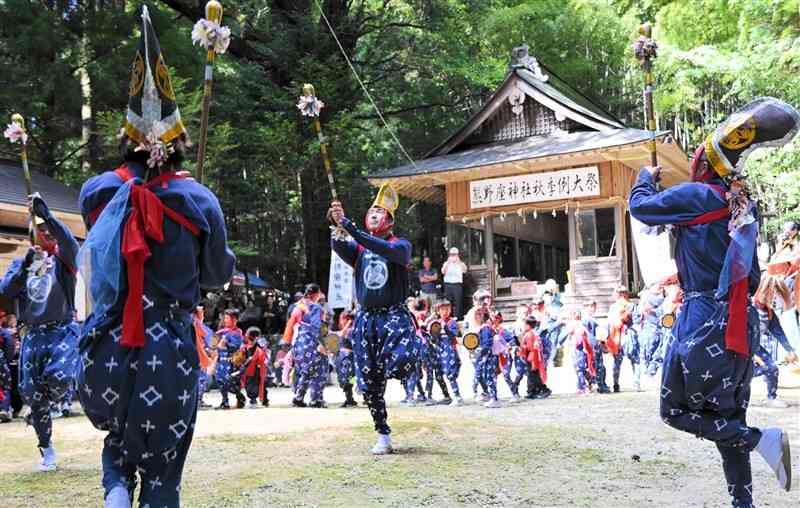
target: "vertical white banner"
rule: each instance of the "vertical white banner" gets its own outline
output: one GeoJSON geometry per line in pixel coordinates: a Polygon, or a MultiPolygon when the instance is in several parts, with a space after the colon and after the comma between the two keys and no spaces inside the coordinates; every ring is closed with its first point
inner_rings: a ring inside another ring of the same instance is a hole
{"type": "Polygon", "coordinates": [[[631,230],[635,246],[637,259],[645,285],[649,286],[677,272],[677,267],[673,258],[670,245],[669,232],[664,232],[657,235],[648,234],[643,231],[647,226],[630,215],[631,230]]]}
{"type": "Polygon", "coordinates": [[[354,290],[354,273],[353,268],[344,261],[334,252],[332,252],[329,278],[328,293],[327,297],[330,308],[335,309],[347,309],[352,306],[354,290]]]}

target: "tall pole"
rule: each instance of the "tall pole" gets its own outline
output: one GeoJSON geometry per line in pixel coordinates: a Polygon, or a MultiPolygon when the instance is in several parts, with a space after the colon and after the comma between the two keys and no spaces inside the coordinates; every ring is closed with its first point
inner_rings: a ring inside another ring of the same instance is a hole
{"type": "Polygon", "coordinates": [[[338,197],[335,186],[332,165],[328,150],[328,143],[322,129],[319,114],[324,104],[316,98],[314,86],[306,83],[303,87],[303,96],[301,99],[301,104],[306,104],[306,109],[300,108],[304,115],[312,117],[314,128],[319,140],[322,158],[332,197],[334,201],[338,201],[338,197]]]}
{"type": "Polygon", "coordinates": [[[644,74],[644,90],[643,94],[646,123],[646,127],[650,134],[650,138],[647,144],[647,148],[650,154],[650,162],[653,167],[658,166],[658,161],[656,147],[656,125],[653,101],[654,78],[652,70],[653,66],[653,61],[657,56],[657,44],[652,38],[652,26],[648,21],[640,26],[639,30],[640,38],[633,44],[634,55],[638,59],[644,74]]]}
{"type": "MultiPolygon", "coordinates": [[[[204,77],[204,89],[201,116],[201,126],[199,143],[198,147],[196,179],[202,184],[205,184],[204,173],[204,164],[208,133],[208,129],[213,83],[213,69],[216,52],[213,44],[207,45],[204,77]]],[[[223,7],[221,3],[215,0],[210,0],[205,7],[206,20],[220,26],[223,14],[223,7]]]]}
{"type": "MultiPolygon", "coordinates": [[[[20,149],[20,156],[28,200],[33,194],[32,178],[29,168],[27,153],[27,133],[25,129],[25,121],[23,116],[18,113],[14,113],[11,117],[11,124],[5,134],[6,138],[13,143],[19,142],[21,146],[20,149]]],[[[31,232],[30,240],[32,245],[35,244],[36,232],[35,223],[32,210],[30,210],[29,225],[31,232]]]]}

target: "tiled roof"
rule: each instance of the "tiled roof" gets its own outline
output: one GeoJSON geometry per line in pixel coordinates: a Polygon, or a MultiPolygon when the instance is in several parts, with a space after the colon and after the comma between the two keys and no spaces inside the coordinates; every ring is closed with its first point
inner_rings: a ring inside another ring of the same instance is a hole
{"type": "MultiPolygon", "coordinates": [[[[33,189],[42,195],[51,209],[68,213],[79,214],[78,199],[79,191],[68,186],[31,168],[33,189]]],[[[26,188],[22,168],[18,161],[10,161],[6,159],[0,159],[0,204],[11,204],[23,206],[27,206],[26,188]]]]}

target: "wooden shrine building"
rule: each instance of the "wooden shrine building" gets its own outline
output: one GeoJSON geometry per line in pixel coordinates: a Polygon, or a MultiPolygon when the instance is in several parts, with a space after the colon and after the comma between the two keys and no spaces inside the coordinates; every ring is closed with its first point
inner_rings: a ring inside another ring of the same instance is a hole
{"type": "MultiPolygon", "coordinates": [[[[580,303],[596,299],[601,313],[605,313],[615,287],[623,283],[636,290],[640,283],[627,209],[627,199],[640,167],[649,163],[648,131],[630,128],[538,64],[525,47],[515,48],[506,78],[484,105],[459,129],[416,163],[370,174],[370,182],[376,186],[390,181],[402,196],[446,207],[447,247],[458,246],[474,278],[494,292],[500,305],[522,298],[528,299],[546,279],[555,279],[565,291],[564,300],[580,303]]],[[[688,157],[665,131],[655,136],[664,187],[688,180],[688,157]]]]}

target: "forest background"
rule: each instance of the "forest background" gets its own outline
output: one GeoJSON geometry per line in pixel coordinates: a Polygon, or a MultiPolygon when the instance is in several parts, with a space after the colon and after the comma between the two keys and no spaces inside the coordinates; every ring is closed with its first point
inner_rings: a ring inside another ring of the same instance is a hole
{"type": "MultiPolygon", "coordinates": [[[[660,52],[655,66],[658,127],[673,130],[694,146],[731,111],[758,96],[771,95],[800,107],[800,0],[224,0],[225,19],[233,34],[229,51],[217,60],[207,161],[208,185],[220,198],[240,267],[259,273],[276,287],[289,289],[309,280],[326,281],[330,256],[325,212],[330,199],[314,131],[294,107],[304,82],[312,82],[326,106],[321,117],[332,145],[338,191],[353,216],[363,213],[374,194],[364,175],[408,162],[364,94],[321,17],[320,8],[326,13],[349,58],[410,157],[418,158],[465,121],[504,77],[512,48],[525,43],[543,65],[632,127],[643,127],[642,76],[630,49],[640,22],[653,21],[660,52]]],[[[119,165],[116,136],[122,123],[133,56],[138,39],[137,0],[1,0],[0,5],[0,118],[19,111],[29,119],[31,160],[44,172],[75,187],[91,176],[119,165]]],[[[204,0],[149,0],[151,12],[187,128],[194,140],[198,140],[204,53],[191,43],[191,28],[203,15],[204,0]]],[[[767,235],[774,237],[783,220],[800,218],[800,140],[786,147],[756,152],[746,168],[765,218],[767,235]]],[[[441,260],[444,211],[435,206],[404,201],[397,223],[418,249],[441,260]]],[[[16,158],[13,146],[2,144],[0,157],[16,158]]]]}

